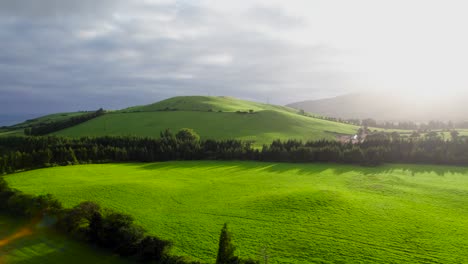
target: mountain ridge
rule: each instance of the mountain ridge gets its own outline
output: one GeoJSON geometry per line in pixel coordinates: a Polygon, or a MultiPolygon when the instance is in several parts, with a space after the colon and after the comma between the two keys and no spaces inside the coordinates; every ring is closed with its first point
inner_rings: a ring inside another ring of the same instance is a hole
{"type": "Polygon", "coordinates": [[[423,94],[418,98],[413,96],[387,93],[357,93],[343,95],[330,98],[314,100],[307,100],[288,104],[287,107],[298,109],[318,115],[337,118],[348,119],[362,119],[371,118],[380,121],[389,121],[394,122],[403,121],[426,122],[433,120],[444,121],[467,121],[468,111],[466,110],[464,97],[454,98],[424,98],[423,94]]]}

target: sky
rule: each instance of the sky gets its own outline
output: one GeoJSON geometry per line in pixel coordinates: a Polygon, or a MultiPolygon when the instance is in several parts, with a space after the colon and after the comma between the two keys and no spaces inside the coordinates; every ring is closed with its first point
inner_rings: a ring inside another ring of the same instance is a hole
{"type": "Polygon", "coordinates": [[[177,95],[220,95],[278,104],[330,97],[350,93],[369,92],[410,94],[416,98],[425,97],[456,96],[468,89],[468,62],[467,5],[464,1],[402,0],[322,0],[236,0],[80,0],[0,0],[0,114],[43,113],[98,109],[118,109],[130,106],[151,103],[177,95]]]}

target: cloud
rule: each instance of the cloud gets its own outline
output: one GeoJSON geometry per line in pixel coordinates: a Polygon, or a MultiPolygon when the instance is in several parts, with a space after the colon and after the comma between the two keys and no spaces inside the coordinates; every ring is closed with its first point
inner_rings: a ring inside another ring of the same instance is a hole
{"type": "Polygon", "coordinates": [[[95,16],[106,13],[119,6],[123,2],[120,0],[101,0],[97,1],[91,0],[82,0],[78,1],[70,0],[16,0],[14,1],[0,1],[0,15],[12,17],[22,17],[30,19],[63,17],[68,16],[95,16]]]}
{"type": "MultiPolygon", "coordinates": [[[[414,76],[437,76],[434,72],[456,75],[459,83],[466,83],[461,72],[453,72],[451,67],[466,55],[464,49],[466,40],[447,31],[449,25],[464,24],[453,16],[445,24],[429,23],[434,33],[441,32],[457,46],[450,50],[441,40],[429,42],[431,33],[418,23],[422,37],[418,39],[411,34],[419,27],[410,19],[414,13],[397,9],[406,3],[387,4],[380,6],[372,1],[361,0],[354,4],[343,1],[308,1],[296,0],[288,2],[272,0],[234,1],[208,0],[189,1],[175,0],[102,0],[98,1],[17,0],[0,2],[0,111],[11,112],[57,111],[70,111],[95,107],[118,108],[152,102],[176,95],[205,94],[234,96],[262,101],[269,97],[272,103],[287,103],[298,100],[337,95],[369,87],[390,86],[430,84],[432,79],[422,82],[405,73],[418,68],[414,76]],[[406,19],[405,24],[392,18],[400,14],[406,19]],[[401,76],[398,81],[392,81],[391,77],[395,72],[401,76]],[[429,57],[442,64],[432,67],[429,57]],[[375,13],[362,11],[365,6],[373,9],[375,13]],[[452,55],[448,59],[441,50],[452,55]],[[404,42],[402,36],[413,42],[404,42]],[[425,56],[433,50],[432,56],[425,56]]],[[[436,7],[428,4],[432,11],[436,13],[436,7]]],[[[423,21],[431,21],[428,14],[423,21]]],[[[439,84],[446,78],[438,77],[439,84]]],[[[409,10],[415,10],[410,4],[409,10]]]]}
{"type": "Polygon", "coordinates": [[[220,53],[222,54],[213,54],[203,55],[198,57],[194,60],[196,64],[212,66],[225,66],[229,65],[233,61],[233,57],[229,54],[224,54],[220,53]]]}
{"type": "Polygon", "coordinates": [[[324,74],[320,72],[318,47],[295,47],[288,44],[284,39],[276,40],[272,30],[280,24],[286,27],[294,27],[300,24],[300,20],[290,17],[277,8],[248,5],[233,16],[226,15],[225,10],[212,7],[208,1],[196,4],[179,1],[41,1],[40,5],[35,1],[18,0],[0,2],[0,37],[4,40],[0,54],[0,92],[5,95],[2,101],[17,102],[0,105],[0,110],[9,112],[60,111],[69,111],[100,106],[107,108],[117,108],[154,101],[175,95],[196,94],[229,95],[259,100],[281,96],[287,88],[302,93],[311,87],[310,82],[316,78],[315,85],[330,86],[324,74]],[[259,27],[250,27],[242,21],[242,17],[254,24],[259,27]]]}

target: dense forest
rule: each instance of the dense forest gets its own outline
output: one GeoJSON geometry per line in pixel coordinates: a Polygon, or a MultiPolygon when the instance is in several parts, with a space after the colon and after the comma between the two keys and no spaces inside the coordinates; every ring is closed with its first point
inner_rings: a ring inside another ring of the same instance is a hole
{"type": "Polygon", "coordinates": [[[445,140],[438,137],[420,137],[400,138],[398,134],[377,133],[366,137],[365,141],[357,144],[323,140],[319,141],[303,142],[295,140],[282,141],[278,140],[269,145],[265,145],[260,149],[253,147],[251,143],[235,140],[200,140],[197,134],[189,129],[184,129],[175,134],[167,130],[161,133],[160,138],[120,137],[85,137],[76,139],[53,137],[18,137],[0,138],[0,173],[9,173],[19,170],[58,165],[89,163],[120,162],[144,162],[178,160],[247,160],[293,162],[325,162],[348,163],[366,165],[377,165],[381,163],[417,163],[463,165],[468,165],[468,139],[459,137],[455,133],[452,140],[445,140]]]}

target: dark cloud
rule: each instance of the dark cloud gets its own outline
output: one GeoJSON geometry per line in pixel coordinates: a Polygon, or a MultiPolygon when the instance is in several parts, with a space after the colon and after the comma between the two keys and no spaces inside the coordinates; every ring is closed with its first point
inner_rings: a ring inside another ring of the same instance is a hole
{"type": "Polygon", "coordinates": [[[112,109],[152,102],[176,95],[204,94],[209,95],[229,95],[263,101],[269,98],[271,102],[284,103],[308,97],[334,95],[341,91],[348,77],[343,73],[329,70],[328,62],[329,48],[322,45],[301,45],[292,43],[270,29],[300,27],[304,22],[298,18],[290,17],[279,9],[256,6],[241,14],[248,22],[269,27],[251,28],[237,17],[233,18],[203,5],[188,4],[180,1],[164,1],[154,4],[131,1],[125,3],[113,1],[35,1],[17,0],[0,2],[0,92],[0,112],[19,113],[69,111],[102,108],[112,109]],[[77,19],[78,16],[87,16],[94,19],[77,19]]]}
{"type": "Polygon", "coordinates": [[[122,1],[118,0],[101,0],[97,1],[93,0],[82,0],[78,1],[72,0],[17,0],[12,1],[4,0],[0,2],[0,14],[4,16],[13,17],[22,17],[31,19],[44,18],[65,17],[85,15],[86,16],[94,16],[109,12],[120,5],[122,1]]]}

